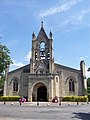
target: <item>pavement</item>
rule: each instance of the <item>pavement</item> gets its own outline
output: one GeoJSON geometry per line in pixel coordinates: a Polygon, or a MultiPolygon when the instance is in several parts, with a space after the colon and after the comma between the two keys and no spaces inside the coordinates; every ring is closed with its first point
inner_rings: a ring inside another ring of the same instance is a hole
{"type": "Polygon", "coordinates": [[[59,103],[54,103],[48,102],[50,103],[46,102],[45,103],[43,102],[39,102],[39,105],[37,105],[37,102],[28,102],[22,103],[20,106],[19,102],[6,102],[6,104],[5,104],[2,102],[0,102],[0,120],[90,120],[90,104],[84,103],[79,103],[78,106],[76,102],[62,102],[60,106],[59,103]]]}

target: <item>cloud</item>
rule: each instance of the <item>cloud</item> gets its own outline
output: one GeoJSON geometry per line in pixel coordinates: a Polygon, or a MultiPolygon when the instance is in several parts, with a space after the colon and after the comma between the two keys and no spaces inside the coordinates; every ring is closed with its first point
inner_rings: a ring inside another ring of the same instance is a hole
{"type": "Polygon", "coordinates": [[[25,65],[26,64],[20,63],[22,62],[17,62],[14,60],[13,59],[13,64],[10,65],[10,71],[14,70],[15,69],[19,68],[25,65]]]}
{"type": "Polygon", "coordinates": [[[90,9],[85,9],[87,10],[82,10],[76,15],[71,17],[71,20],[70,20],[72,24],[80,24],[88,22],[86,21],[87,17],[90,13],[90,9]],[[86,17],[86,15],[87,15],[87,16],[86,17]]]}
{"type": "Polygon", "coordinates": [[[61,24],[57,26],[59,27],[63,27],[62,26],[73,24],[72,25],[87,24],[89,27],[90,25],[90,23],[88,21],[88,17],[90,14],[90,9],[84,9],[82,10],[77,14],[70,17],[66,20],[64,22],[60,23],[61,24]]]}
{"type": "Polygon", "coordinates": [[[42,11],[39,15],[40,17],[44,17],[58,13],[69,10],[69,9],[75,5],[79,2],[83,0],[72,0],[60,6],[56,7],[52,7],[47,10],[42,11]]]}
{"type": "Polygon", "coordinates": [[[25,58],[27,62],[28,61],[29,63],[31,56],[31,52],[30,50],[25,58]]]}
{"type": "Polygon", "coordinates": [[[78,28],[87,26],[88,28],[90,25],[89,19],[90,13],[90,9],[86,8],[88,9],[83,9],[79,11],[79,12],[72,16],[69,16],[69,18],[67,18],[61,22],[59,22],[57,26],[54,26],[54,30],[57,30],[55,29],[59,30],[59,27],[61,29],[62,27],[62,32],[65,33],[71,32],[77,30],[78,28]]]}
{"type": "Polygon", "coordinates": [[[13,62],[12,66],[20,67],[24,66],[24,64],[20,62],[17,63],[14,59],[13,62]]]}
{"type": "Polygon", "coordinates": [[[75,60],[77,61],[82,61],[82,60],[86,61],[86,59],[90,56],[85,55],[87,56],[80,56],[80,57],[75,60]]]}
{"type": "MultiPolygon", "coordinates": [[[[21,62],[17,62],[16,60],[13,60],[13,64],[10,65],[10,71],[14,70],[21,67],[25,66],[26,65],[21,62]]],[[[30,62],[31,55],[31,51],[30,50],[25,58],[26,61],[30,62]]]]}

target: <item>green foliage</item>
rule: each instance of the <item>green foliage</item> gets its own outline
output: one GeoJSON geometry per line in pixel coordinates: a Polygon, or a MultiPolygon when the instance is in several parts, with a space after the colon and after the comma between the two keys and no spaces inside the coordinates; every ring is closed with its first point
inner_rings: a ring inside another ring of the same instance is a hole
{"type": "Polygon", "coordinates": [[[87,87],[90,87],[90,78],[88,78],[87,81],[87,87]]]}
{"type": "Polygon", "coordinates": [[[5,73],[4,75],[6,67],[12,63],[10,56],[10,52],[8,48],[4,45],[3,46],[0,42],[0,94],[2,94],[1,90],[2,92],[3,90],[4,83],[5,77],[5,73]]]}
{"type": "Polygon", "coordinates": [[[87,88],[87,93],[90,94],[90,87],[87,88]]]}
{"type": "Polygon", "coordinates": [[[0,76],[2,76],[8,64],[9,66],[11,62],[12,63],[10,56],[10,52],[8,48],[4,45],[3,44],[2,46],[0,42],[0,76]]]}
{"type": "Polygon", "coordinates": [[[86,102],[87,97],[85,96],[66,96],[62,98],[62,102],[63,101],[76,102],[86,102]]]}
{"type": "Polygon", "coordinates": [[[87,81],[87,94],[90,94],[90,78],[88,78],[87,81]]]}
{"type": "Polygon", "coordinates": [[[20,97],[21,96],[0,96],[0,101],[19,101],[20,97]]]}
{"type": "Polygon", "coordinates": [[[90,67],[89,67],[87,71],[90,71],[90,67]]]}
{"type": "Polygon", "coordinates": [[[3,91],[4,85],[5,76],[3,75],[1,76],[0,77],[0,95],[3,95],[3,91]]]}
{"type": "Polygon", "coordinates": [[[0,81],[0,88],[1,90],[4,86],[4,84],[5,76],[1,76],[0,81]]]}
{"type": "Polygon", "coordinates": [[[90,102],[90,94],[88,94],[88,99],[90,102]]]}

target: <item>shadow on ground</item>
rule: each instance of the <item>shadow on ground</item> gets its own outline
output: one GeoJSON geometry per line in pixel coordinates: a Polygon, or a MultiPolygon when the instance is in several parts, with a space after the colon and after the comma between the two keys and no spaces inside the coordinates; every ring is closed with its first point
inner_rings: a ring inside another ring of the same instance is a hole
{"type": "Polygon", "coordinates": [[[73,112],[74,116],[73,118],[77,118],[81,120],[90,120],[90,113],[84,113],[78,112],[80,113],[74,113],[73,112]]]}

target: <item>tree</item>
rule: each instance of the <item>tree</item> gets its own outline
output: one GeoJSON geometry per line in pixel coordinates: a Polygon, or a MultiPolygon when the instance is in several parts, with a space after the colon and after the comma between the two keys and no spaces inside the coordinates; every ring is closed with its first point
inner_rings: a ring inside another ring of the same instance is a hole
{"type": "Polygon", "coordinates": [[[90,78],[88,78],[87,81],[87,91],[89,102],[90,100],[90,78]]]}
{"type": "Polygon", "coordinates": [[[5,76],[4,75],[0,77],[0,95],[3,95],[3,91],[4,85],[5,76]]]}
{"type": "Polygon", "coordinates": [[[88,78],[87,81],[87,93],[90,94],[90,78],[88,78]]]}
{"type": "Polygon", "coordinates": [[[0,76],[2,76],[8,64],[9,66],[12,62],[10,56],[10,52],[8,48],[4,45],[1,45],[1,42],[0,45],[0,76]]]}
{"type": "Polygon", "coordinates": [[[89,67],[87,71],[90,71],[90,67],[89,67]]]}
{"type": "Polygon", "coordinates": [[[87,91],[90,95],[90,78],[88,78],[87,81],[87,91]]]}
{"type": "Polygon", "coordinates": [[[3,46],[0,42],[0,92],[3,88],[5,77],[5,73],[4,75],[6,67],[12,63],[12,61],[10,57],[10,52],[8,48],[4,45],[3,46]]]}
{"type": "Polygon", "coordinates": [[[87,81],[87,87],[90,87],[90,78],[88,78],[87,81]]]}

